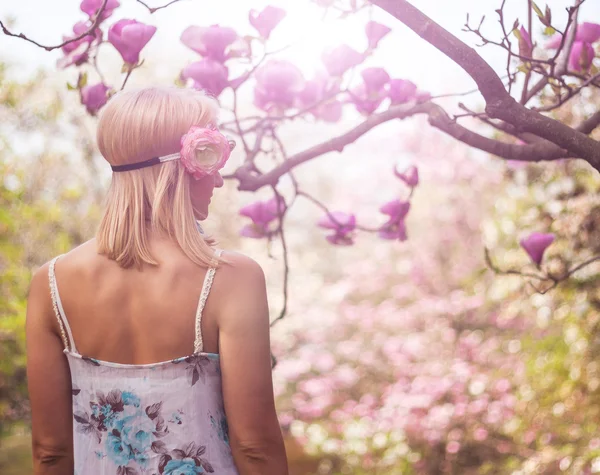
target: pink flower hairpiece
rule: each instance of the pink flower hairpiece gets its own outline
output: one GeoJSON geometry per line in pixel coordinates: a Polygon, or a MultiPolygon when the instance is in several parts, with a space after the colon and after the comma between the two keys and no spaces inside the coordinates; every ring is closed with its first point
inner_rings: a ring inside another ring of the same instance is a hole
{"type": "Polygon", "coordinates": [[[197,180],[205,176],[210,175],[215,173],[223,167],[227,161],[236,142],[227,139],[215,126],[204,127],[194,126],[181,138],[181,147],[180,156],[181,162],[185,169],[189,173],[197,180]]]}
{"type": "Polygon", "coordinates": [[[180,160],[184,168],[194,179],[198,180],[206,176],[214,174],[224,166],[236,144],[233,140],[226,138],[213,124],[206,127],[192,126],[186,134],[182,136],[180,152],[164,156],[152,158],[146,161],[122,165],[112,166],[112,170],[116,172],[135,170],[169,161],[180,160]]]}

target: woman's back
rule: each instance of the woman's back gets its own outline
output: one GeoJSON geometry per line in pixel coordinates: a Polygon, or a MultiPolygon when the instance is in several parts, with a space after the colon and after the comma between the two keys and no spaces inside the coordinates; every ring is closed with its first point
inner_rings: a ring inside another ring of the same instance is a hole
{"type": "MultiPolygon", "coordinates": [[[[87,352],[78,348],[56,279],[56,264],[60,259],[54,258],[49,267],[50,290],[66,350],[73,384],[74,473],[117,474],[153,473],[170,474],[213,472],[225,474],[237,474],[229,444],[228,427],[225,415],[218,353],[205,351],[202,338],[202,322],[203,312],[213,281],[215,268],[208,268],[197,295],[194,312],[187,312],[176,305],[165,308],[165,299],[183,293],[188,286],[178,284],[187,277],[197,278],[198,269],[189,268],[184,256],[159,267],[152,279],[144,272],[126,272],[119,268],[110,269],[102,256],[92,254],[94,245],[93,241],[73,252],[67,259],[61,282],[79,293],[68,307],[79,308],[74,319],[87,346],[87,352]],[[188,347],[189,353],[169,359],[157,359],[156,355],[172,351],[188,347]],[[171,320],[188,324],[188,331],[162,328],[171,320]],[[116,360],[141,360],[147,355],[153,357],[152,363],[122,363],[116,360]],[[164,318],[173,312],[186,314],[186,318],[164,318]],[[165,347],[160,335],[173,335],[165,347]],[[191,345],[185,345],[190,333],[194,338],[191,345]],[[153,284],[157,284],[164,289],[153,291],[153,284]],[[88,357],[104,354],[108,357],[88,357]]],[[[157,259],[168,258],[168,245],[166,250],[154,252],[157,259]]]]}
{"type": "MultiPolygon", "coordinates": [[[[152,243],[153,255],[159,262],[158,267],[146,266],[142,270],[121,268],[113,261],[97,253],[95,240],[91,240],[62,257],[57,265],[58,284],[61,300],[79,350],[82,354],[117,363],[141,364],[167,360],[191,354],[194,347],[194,319],[204,279],[208,271],[191,262],[178,247],[167,241],[156,241],[152,243]]],[[[214,309],[219,307],[214,291],[203,312],[202,321],[204,351],[218,353],[217,329],[214,309]]]]}

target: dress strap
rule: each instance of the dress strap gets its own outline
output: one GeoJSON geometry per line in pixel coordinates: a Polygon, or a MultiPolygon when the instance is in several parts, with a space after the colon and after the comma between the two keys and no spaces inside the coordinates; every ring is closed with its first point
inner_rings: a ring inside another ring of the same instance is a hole
{"type": "MultiPolygon", "coordinates": [[[[198,353],[203,351],[203,343],[201,325],[202,313],[211,288],[216,268],[211,266],[206,273],[198,304],[195,320],[195,330],[194,353],[198,353]]],[[[222,255],[222,250],[217,250],[216,257],[218,258],[222,255]]]]}
{"type": "Polygon", "coordinates": [[[49,266],[48,277],[49,275],[50,292],[52,300],[53,309],[58,322],[61,336],[65,349],[75,353],[77,352],[71,330],[63,308],[58,290],[55,273],[55,267],[56,261],[63,255],[59,255],[52,259],[49,266]]]}

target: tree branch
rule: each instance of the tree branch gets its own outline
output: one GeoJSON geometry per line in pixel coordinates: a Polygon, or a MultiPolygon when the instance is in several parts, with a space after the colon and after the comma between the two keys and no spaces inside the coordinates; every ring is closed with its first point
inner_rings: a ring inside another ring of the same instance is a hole
{"type": "Polygon", "coordinates": [[[501,80],[494,70],[474,50],[447,31],[405,0],[372,0],[372,2],[391,14],[459,65],[471,76],[478,86],[486,102],[486,111],[491,118],[497,118],[514,125],[521,130],[531,132],[538,136],[546,139],[564,149],[569,151],[569,155],[582,158],[592,165],[596,170],[600,171],[600,144],[586,135],[557,121],[530,110],[518,103],[506,90],[501,80]]]}
{"type": "Polygon", "coordinates": [[[1,20],[0,23],[0,27],[5,35],[22,39],[35,45],[47,51],[51,51],[55,49],[61,48],[66,45],[72,43],[81,39],[88,35],[92,34],[99,24],[101,20],[102,14],[104,11],[108,0],[104,0],[98,11],[89,29],[81,34],[76,36],[57,45],[51,46],[43,45],[29,38],[24,33],[13,33],[8,30],[1,20]]]}
{"type": "Polygon", "coordinates": [[[239,182],[238,189],[244,191],[255,191],[267,185],[273,186],[278,182],[279,178],[300,164],[327,153],[335,151],[340,152],[349,144],[353,143],[359,138],[373,128],[385,122],[395,119],[403,119],[419,114],[428,114],[430,124],[465,144],[505,159],[531,162],[550,161],[574,156],[567,151],[551,143],[540,138],[535,143],[523,145],[506,143],[483,136],[464,127],[454,122],[440,106],[431,102],[413,105],[396,105],[385,111],[371,116],[363,122],[346,133],[296,154],[286,159],[283,163],[264,174],[257,174],[252,162],[246,162],[231,175],[224,177],[229,179],[236,178],[239,182]]]}
{"type": "Polygon", "coordinates": [[[597,111],[591,116],[580,124],[577,128],[578,131],[585,134],[590,134],[594,129],[600,125],[600,111],[597,111]]]}

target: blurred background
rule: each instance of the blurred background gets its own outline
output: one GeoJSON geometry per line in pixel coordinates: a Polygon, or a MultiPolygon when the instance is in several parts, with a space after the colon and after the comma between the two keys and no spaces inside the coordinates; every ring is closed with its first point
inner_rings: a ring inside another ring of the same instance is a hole
{"type": "MultiPolygon", "coordinates": [[[[432,474],[600,474],[600,267],[590,265],[548,293],[539,293],[521,276],[497,276],[484,261],[484,245],[500,268],[531,268],[518,240],[532,231],[556,233],[557,239],[548,251],[544,265],[557,272],[600,252],[600,179],[586,165],[573,161],[527,165],[502,161],[471,150],[416,119],[381,125],[339,154],[329,154],[296,169],[301,187],[331,207],[353,212],[361,223],[377,225],[379,204],[402,195],[403,188],[392,172],[395,163],[417,163],[422,180],[413,197],[406,242],[385,242],[370,234],[360,235],[353,247],[334,247],[315,224],[323,213],[306,202],[291,208],[286,225],[290,266],[288,313],[272,330],[277,403],[293,475],[432,474]]],[[[28,408],[25,374],[24,320],[29,280],[39,265],[94,236],[111,173],[95,147],[95,119],[87,116],[76,94],[67,90],[66,81],[76,82],[76,72],[55,68],[59,52],[48,53],[20,40],[0,36],[0,474],[31,474],[28,408]]],[[[248,9],[262,9],[267,2],[223,0],[217,4],[191,0],[150,15],[131,1],[123,0],[119,16],[157,25],[158,33],[144,52],[146,64],[131,77],[131,85],[171,84],[192,55],[178,42],[181,31],[191,24],[206,26],[217,23],[248,30],[248,9]]],[[[376,19],[394,28],[370,61],[436,95],[470,90],[474,84],[461,70],[390,17],[374,14],[376,19]]],[[[283,264],[280,246],[238,236],[245,221],[237,211],[249,202],[268,197],[268,192],[242,193],[229,181],[215,198],[205,228],[224,248],[240,250],[258,260],[266,271],[273,319],[282,307],[283,264]]],[[[324,45],[358,42],[356,27],[365,17],[323,22],[317,7],[307,0],[268,2],[288,10],[288,23],[273,34],[273,48],[290,45],[284,53],[307,73],[315,69],[324,45]]],[[[43,43],[56,43],[80,19],[79,0],[24,0],[0,4],[0,17],[43,43]]],[[[492,15],[497,2],[420,0],[417,6],[458,36],[471,42],[461,31],[467,13],[492,15]]],[[[281,133],[289,150],[302,150],[348,129],[357,118],[350,116],[335,125],[292,123],[281,133]]],[[[589,103],[598,104],[598,93],[590,93],[559,111],[561,121],[578,121],[589,103]]],[[[107,50],[102,60],[114,78],[122,66],[116,52],[107,50]]],[[[500,72],[505,60],[501,53],[488,48],[481,53],[500,72]]],[[[583,19],[600,17],[600,6],[590,1],[582,11],[583,19]]],[[[525,2],[507,1],[510,15],[519,16],[525,2]]],[[[240,99],[243,113],[254,113],[251,95],[240,99]]],[[[479,95],[460,98],[472,107],[482,104],[479,95]]],[[[229,165],[233,169],[243,161],[239,149],[229,165]]],[[[557,0],[548,3],[559,13],[567,3],[557,0]]],[[[446,100],[451,111],[456,101],[446,100]]]]}

